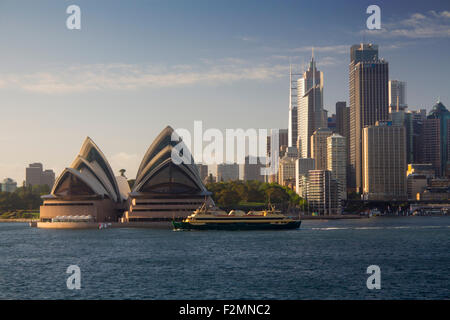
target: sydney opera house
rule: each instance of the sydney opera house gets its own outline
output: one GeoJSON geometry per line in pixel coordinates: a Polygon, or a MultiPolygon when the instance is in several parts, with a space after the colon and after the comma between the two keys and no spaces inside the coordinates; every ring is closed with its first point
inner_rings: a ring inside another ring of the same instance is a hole
{"type": "Polygon", "coordinates": [[[177,136],[178,140],[172,141],[172,135],[174,131],[169,125],[157,137],[150,146],[140,164],[134,184],[130,190],[128,182],[124,176],[115,176],[105,156],[93,141],[88,137],[83,144],[79,153],[69,168],[65,169],[56,180],[50,194],[42,197],[44,201],[40,209],[40,227],[51,227],[55,225],[79,223],[120,222],[124,225],[137,226],[150,226],[155,223],[164,223],[168,225],[170,221],[183,219],[206,201],[213,204],[210,194],[206,189],[200,178],[197,167],[192,158],[190,163],[175,164],[172,160],[172,148],[183,141],[177,136]]]}

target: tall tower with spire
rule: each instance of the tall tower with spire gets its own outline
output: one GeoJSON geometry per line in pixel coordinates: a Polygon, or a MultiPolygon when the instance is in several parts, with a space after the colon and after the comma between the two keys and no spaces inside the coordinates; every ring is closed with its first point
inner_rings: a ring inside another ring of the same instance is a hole
{"type": "Polygon", "coordinates": [[[298,81],[298,89],[297,93],[298,105],[298,125],[299,153],[302,158],[311,158],[310,138],[316,129],[327,127],[326,111],[323,108],[323,72],[319,71],[316,66],[316,62],[314,56],[314,49],[312,49],[312,57],[308,69],[304,72],[302,76],[298,81]]]}

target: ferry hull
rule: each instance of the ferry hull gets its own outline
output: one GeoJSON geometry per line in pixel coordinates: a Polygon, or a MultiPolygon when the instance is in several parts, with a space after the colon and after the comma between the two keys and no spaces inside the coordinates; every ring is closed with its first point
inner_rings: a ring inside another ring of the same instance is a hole
{"type": "Polygon", "coordinates": [[[263,223],[246,223],[242,222],[230,223],[212,223],[198,224],[194,224],[187,222],[178,222],[174,221],[172,222],[174,229],[179,230],[278,230],[297,229],[301,226],[301,221],[294,221],[283,223],[269,223],[271,222],[263,223]]]}

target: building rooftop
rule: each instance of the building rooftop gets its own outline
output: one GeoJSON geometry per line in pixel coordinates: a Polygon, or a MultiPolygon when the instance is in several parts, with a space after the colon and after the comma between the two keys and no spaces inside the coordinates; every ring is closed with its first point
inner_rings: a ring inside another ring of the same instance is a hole
{"type": "Polygon", "coordinates": [[[450,116],[450,113],[446,107],[438,100],[436,104],[434,105],[427,118],[430,119],[438,119],[443,117],[444,115],[449,116],[450,116]]]}

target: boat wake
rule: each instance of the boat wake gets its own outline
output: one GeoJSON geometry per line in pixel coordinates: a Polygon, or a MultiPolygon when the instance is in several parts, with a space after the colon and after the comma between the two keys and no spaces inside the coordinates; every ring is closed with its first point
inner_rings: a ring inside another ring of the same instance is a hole
{"type": "Polygon", "coordinates": [[[309,228],[305,227],[302,229],[311,230],[327,231],[334,230],[378,230],[399,229],[435,229],[450,228],[450,225],[446,226],[401,226],[379,227],[335,227],[313,228],[309,228]]]}

